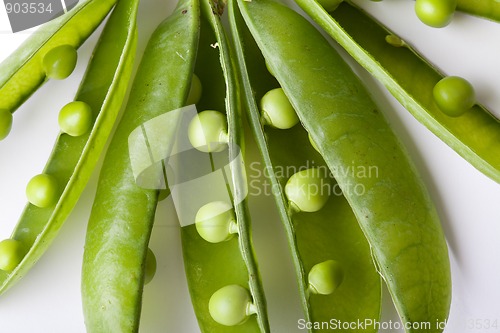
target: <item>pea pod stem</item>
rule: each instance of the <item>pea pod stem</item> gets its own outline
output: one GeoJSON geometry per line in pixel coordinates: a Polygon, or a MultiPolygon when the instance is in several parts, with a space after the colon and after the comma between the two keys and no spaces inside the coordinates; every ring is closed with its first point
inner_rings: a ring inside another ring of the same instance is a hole
{"type": "Polygon", "coordinates": [[[18,266],[11,273],[0,272],[0,293],[4,292],[29,271],[47,249],[55,237],[76,203],[90,177],[111,132],[126,92],[128,80],[131,76],[135,49],[136,45],[136,26],[137,0],[126,0],[114,11],[101,36],[76,96],[76,100],[83,101],[90,105],[94,113],[95,122],[92,132],[79,137],[73,137],[60,133],[44,171],[55,178],[62,192],[55,206],[47,208],[39,208],[30,204],[27,205],[11,237],[20,241],[28,251],[18,266]]]}
{"type": "Polygon", "coordinates": [[[47,52],[60,45],[70,45],[77,48],[85,41],[104,19],[115,4],[117,0],[87,0],[80,3],[68,13],[43,25],[37,32],[33,34],[14,52],[0,64],[0,109],[6,109],[12,113],[41,85],[46,81],[46,75],[42,67],[42,59],[47,52]]]}
{"type": "Polygon", "coordinates": [[[402,47],[393,47],[385,41],[385,36],[394,34],[363,11],[348,3],[342,3],[335,11],[330,14],[324,11],[315,1],[307,0],[297,0],[298,4],[333,38],[359,63],[378,79],[413,116],[472,165],[496,182],[500,182],[500,121],[481,105],[477,104],[468,112],[460,117],[453,118],[442,113],[434,102],[432,94],[435,85],[444,75],[413,49],[408,46],[402,47]]]}

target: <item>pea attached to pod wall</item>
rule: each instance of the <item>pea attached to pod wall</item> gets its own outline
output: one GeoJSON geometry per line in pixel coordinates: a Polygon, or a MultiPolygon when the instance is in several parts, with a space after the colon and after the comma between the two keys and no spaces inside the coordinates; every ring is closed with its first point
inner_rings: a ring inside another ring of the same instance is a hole
{"type": "Polygon", "coordinates": [[[22,243],[17,240],[13,239],[6,239],[0,242],[0,270],[8,272],[14,270],[21,261],[25,253],[23,248],[22,243]]]}
{"type": "Polygon", "coordinates": [[[211,243],[217,243],[229,240],[236,234],[238,233],[238,228],[236,224],[236,219],[232,206],[226,202],[220,201],[214,201],[203,206],[197,211],[195,224],[198,232],[202,238],[211,243]]]}
{"type": "Polygon", "coordinates": [[[228,285],[216,291],[209,300],[209,308],[210,314],[214,320],[220,324],[227,326],[233,326],[240,325],[246,321],[252,314],[256,313],[249,291],[244,287],[237,285],[228,285]]]}
{"type": "Polygon", "coordinates": [[[328,260],[317,264],[313,266],[308,275],[309,289],[313,294],[328,295],[332,294],[340,285],[344,279],[344,275],[343,270],[339,262],[332,260],[328,260]]]}
{"type": "Polygon", "coordinates": [[[92,111],[90,107],[87,103],[79,101],[75,101],[70,103],[69,103],[62,108],[59,114],[58,121],[61,131],[69,135],[74,136],[80,136],[87,133],[92,126],[92,111]]]}
{"type": "Polygon", "coordinates": [[[296,173],[289,179],[285,187],[285,192],[293,211],[314,212],[318,211],[325,205],[329,198],[331,189],[330,186],[330,181],[327,176],[322,174],[322,170],[315,168],[310,168],[296,173]]]}
{"type": "Polygon", "coordinates": [[[299,119],[296,114],[296,113],[285,94],[282,88],[276,88],[269,91],[261,98],[261,106],[262,118],[264,123],[273,127],[281,129],[289,129],[299,123],[299,119]]]}
{"type": "Polygon", "coordinates": [[[4,109],[0,109],[0,140],[2,140],[7,137],[7,136],[10,132],[12,127],[13,117],[11,113],[7,110],[4,109]]]}
{"type": "Polygon", "coordinates": [[[45,72],[47,77],[53,79],[65,79],[72,73],[76,66],[77,60],[78,55],[76,50],[73,46],[69,45],[61,45],[54,48],[47,52],[43,58],[43,68],[45,72]]]}
{"type": "Polygon", "coordinates": [[[195,148],[203,152],[220,152],[226,149],[228,140],[226,117],[221,112],[212,110],[206,110],[201,112],[196,116],[194,117],[189,125],[188,132],[188,136],[191,143],[195,148]]]}
{"type": "Polygon", "coordinates": [[[449,76],[440,80],[433,88],[433,94],[434,100],[441,111],[451,117],[457,117],[462,115],[473,107],[475,103],[475,92],[473,87],[466,79],[456,76],[449,76]]]}
{"type": "Polygon", "coordinates": [[[49,207],[53,205],[57,201],[59,193],[59,188],[57,180],[52,175],[44,174],[39,174],[32,178],[29,182],[26,188],[26,195],[30,203],[38,207],[43,208],[49,207]]]}

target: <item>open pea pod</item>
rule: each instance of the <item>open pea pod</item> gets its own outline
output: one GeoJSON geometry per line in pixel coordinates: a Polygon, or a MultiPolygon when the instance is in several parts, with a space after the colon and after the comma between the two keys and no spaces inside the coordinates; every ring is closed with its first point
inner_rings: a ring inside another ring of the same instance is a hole
{"type": "Polygon", "coordinates": [[[5,291],[28,271],[43,254],[49,246],[78,200],[90,177],[109,136],[123,101],[132,69],[137,36],[136,28],[137,0],[121,0],[111,16],[103,31],[76,96],[74,100],[86,103],[92,111],[93,128],[85,134],[78,136],[71,136],[65,133],[59,135],[43,173],[55,181],[59,196],[55,204],[42,208],[28,203],[10,238],[20,242],[23,258],[9,273],[0,269],[0,293],[5,291]]]}
{"type": "MultiPolygon", "coordinates": [[[[242,119],[243,115],[239,95],[239,84],[232,57],[233,52],[222,26],[219,16],[222,9],[210,0],[201,0],[202,16],[197,61],[195,72],[199,77],[204,91],[197,106],[200,116],[209,110],[225,111],[227,118],[228,149],[218,152],[199,153],[212,162],[208,169],[209,173],[204,177],[206,182],[197,183],[180,201],[187,203],[197,211],[196,216],[191,216],[181,229],[182,244],[186,274],[193,305],[202,332],[236,332],[240,333],[261,332],[270,332],[266,310],[266,305],[251,241],[250,222],[246,199],[247,187],[244,169],[244,147],[242,119]],[[231,234],[228,229],[222,230],[222,235],[211,231],[213,219],[204,220],[204,215],[219,214],[216,220],[226,216],[230,221],[223,222],[232,226],[231,234]],[[218,176],[225,176],[219,181],[211,180],[218,176]],[[230,309],[224,307],[225,302],[231,302],[230,309]]],[[[182,189],[174,190],[171,188],[174,199],[182,189]]],[[[202,164],[194,162],[192,158],[185,165],[202,164]]],[[[184,165],[179,171],[188,169],[184,165]]]]}
{"type": "Polygon", "coordinates": [[[457,0],[457,9],[464,12],[477,16],[486,18],[495,21],[500,21],[500,2],[496,0],[457,0]]]}
{"type": "Polygon", "coordinates": [[[43,63],[44,56],[50,51],[61,45],[68,45],[77,48],[84,42],[104,19],[118,0],[87,0],[80,3],[69,12],[43,25],[33,34],[14,52],[0,64],[0,108],[13,113],[47,78],[43,63]]]}
{"type": "Polygon", "coordinates": [[[250,2],[240,1],[239,5],[245,21],[273,73],[296,111],[303,126],[309,133],[349,203],[369,243],[379,271],[386,283],[407,332],[442,332],[436,324],[445,322],[449,312],[451,297],[451,280],[447,247],[435,208],[406,153],[390,128],[383,115],[371,99],[365,88],[349,67],[321,34],[306,20],[294,11],[275,2],[264,0],[254,0],[250,2]]]}
{"type": "MultiPolygon", "coordinates": [[[[381,298],[381,280],[375,268],[368,243],[358,225],[352,210],[333,180],[329,178],[330,173],[323,159],[313,148],[303,127],[299,124],[289,129],[278,129],[263,125],[261,115],[256,100],[261,100],[269,90],[279,88],[279,84],[267,71],[263,57],[243,21],[237,5],[234,1],[229,1],[230,22],[240,67],[249,119],[255,137],[265,163],[265,169],[271,181],[276,201],[287,235],[299,284],[299,288],[306,322],[328,322],[333,320],[332,325],[343,323],[378,321],[380,316],[381,298]],[[325,175],[323,193],[330,198],[322,208],[314,212],[293,212],[284,191],[293,172],[298,172],[312,168],[325,175]],[[324,276],[315,282],[313,266],[319,267],[332,260],[340,265],[340,273],[343,278],[338,287],[325,295],[311,289],[314,284],[329,283],[330,276],[324,276]]],[[[342,330],[348,332],[376,332],[374,325],[364,328],[360,327],[342,330]]],[[[329,92],[329,87],[325,86],[317,95],[329,92]]],[[[330,331],[326,329],[310,328],[313,332],[330,331]]],[[[314,77],[301,77],[300,80],[314,80],[314,77]]],[[[278,77],[281,70],[278,66],[275,73],[278,77]]]]}
{"type": "Polygon", "coordinates": [[[162,167],[161,159],[165,156],[159,156],[158,165],[151,161],[149,153],[168,133],[168,126],[158,129],[155,119],[161,122],[162,116],[183,107],[189,91],[199,27],[199,7],[197,1],[181,0],[172,14],[159,25],[150,38],[137,71],[126,108],[107,151],[100,175],[96,195],[87,230],[82,270],[82,301],[87,332],[138,332],[139,326],[147,250],[158,200],[158,190],[162,187],[156,182],[163,179],[162,173],[155,173],[156,167],[162,167]],[[149,179],[151,183],[141,180],[137,171],[148,167],[153,164],[149,179]]]}
{"type": "MultiPolygon", "coordinates": [[[[320,26],[344,48],[363,66],[373,75],[383,83],[386,87],[412,115],[477,169],[495,181],[500,183],[500,122],[487,110],[482,106],[477,104],[463,115],[456,117],[448,116],[440,110],[434,101],[433,89],[437,82],[444,78],[442,74],[413,49],[406,45],[390,43],[386,41],[386,36],[395,36],[392,32],[362,11],[349,3],[343,3],[331,13],[327,13],[317,2],[309,0],[297,0],[297,2],[320,26]]],[[[390,37],[389,41],[399,39],[390,37]]]]}

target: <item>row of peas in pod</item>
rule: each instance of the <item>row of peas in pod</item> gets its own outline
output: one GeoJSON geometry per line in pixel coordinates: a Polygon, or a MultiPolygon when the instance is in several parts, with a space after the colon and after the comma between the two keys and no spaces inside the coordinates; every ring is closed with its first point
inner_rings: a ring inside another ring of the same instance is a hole
{"type": "MultiPolygon", "coordinates": [[[[61,109],[58,119],[61,130],[43,172],[30,180],[26,188],[28,202],[10,238],[0,243],[0,293],[4,292],[27,273],[50,245],[73,208],[91,175],[113,126],[125,94],[128,80],[132,72],[133,55],[136,43],[136,25],[137,1],[122,1],[114,10],[102,32],[74,100],[61,109]]],[[[39,87],[49,79],[64,79],[73,72],[78,58],[76,48],[84,42],[114,6],[115,1],[89,1],[81,3],[69,13],[43,26],[40,33],[32,36],[15,52],[0,65],[0,102],[2,110],[9,110],[7,118],[11,121],[13,112],[39,87]]]]}

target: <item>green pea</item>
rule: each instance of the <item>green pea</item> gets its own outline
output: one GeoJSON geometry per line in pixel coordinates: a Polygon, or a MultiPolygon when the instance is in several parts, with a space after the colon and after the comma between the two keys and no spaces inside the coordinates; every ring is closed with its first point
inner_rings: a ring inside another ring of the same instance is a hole
{"type": "Polygon", "coordinates": [[[261,109],[262,117],[265,123],[273,127],[281,129],[289,129],[296,125],[300,121],[294,109],[282,88],[277,88],[272,90],[271,90],[264,95],[261,100],[261,109]]]}
{"type": "Polygon", "coordinates": [[[153,251],[148,247],[146,257],[145,267],[144,284],[148,284],[154,277],[156,273],[157,267],[157,261],[153,251]]]}
{"type": "Polygon", "coordinates": [[[7,137],[8,133],[9,134],[12,127],[13,118],[12,114],[8,110],[2,109],[0,109],[0,140],[2,140],[7,137]]]}
{"type": "Polygon", "coordinates": [[[442,79],[434,86],[433,91],[434,101],[441,110],[444,113],[452,117],[457,117],[463,114],[475,104],[475,94],[473,86],[466,80],[460,77],[454,76],[450,76],[442,79]]]}
{"type": "Polygon", "coordinates": [[[266,59],[265,64],[267,69],[269,73],[273,76],[275,76],[274,73],[274,72],[271,68],[268,61],[266,59]]]}
{"type": "Polygon", "coordinates": [[[226,118],[224,114],[220,112],[211,110],[207,110],[198,114],[190,123],[188,129],[188,136],[191,143],[197,150],[204,152],[221,152],[226,148],[228,141],[226,118]]]}
{"type": "Polygon", "coordinates": [[[290,204],[294,210],[308,212],[315,212],[320,210],[327,202],[330,194],[330,180],[321,174],[321,170],[317,168],[310,168],[296,173],[289,179],[285,187],[285,192],[290,204]]]}
{"type": "Polygon", "coordinates": [[[202,94],[202,86],[201,82],[199,78],[196,74],[193,74],[191,81],[191,84],[186,104],[187,105],[197,104],[201,98],[202,94]]]}
{"type": "Polygon", "coordinates": [[[319,152],[319,150],[316,144],[312,138],[310,134],[308,134],[309,141],[314,149],[319,152]]]}
{"type": "Polygon", "coordinates": [[[332,12],[344,1],[342,0],[318,0],[318,3],[328,12],[332,12]]]}
{"type": "Polygon", "coordinates": [[[44,208],[52,206],[57,200],[59,191],[58,186],[57,180],[52,176],[47,174],[39,174],[31,179],[28,184],[26,190],[26,194],[29,202],[37,207],[44,208]]]}
{"type": "Polygon", "coordinates": [[[71,136],[77,137],[85,134],[91,129],[92,125],[92,111],[90,107],[87,103],[79,101],[75,101],[70,103],[69,103],[62,108],[59,114],[58,121],[61,131],[71,136]]]}
{"type": "Polygon", "coordinates": [[[0,242],[0,270],[7,271],[5,272],[10,272],[15,269],[22,260],[24,256],[24,250],[21,242],[17,240],[13,239],[6,239],[0,242]]]}
{"type": "Polygon", "coordinates": [[[421,21],[425,24],[432,27],[439,28],[443,27],[449,24],[453,17],[457,4],[457,0],[416,0],[415,5],[415,10],[416,14],[421,21]]]}
{"type": "Polygon", "coordinates": [[[226,241],[232,238],[238,231],[235,214],[231,205],[222,201],[214,201],[202,206],[198,211],[196,215],[195,222],[196,228],[200,236],[208,242],[215,243],[226,241]]]}
{"type": "Polygon", "coordinates": [[[245,288],[238,285],[229,285],[220,289],[213,294],[209,301],[209,311],[212,318],[219,324],[227,326],[232,326],[239,325],[245,322],[251,314],[255,313],[255,311],[249,291],[245,288]]]}
{"type": "Polygon", "coordinates": [[[309,289],[313,294],[329,295],[333,293],[340,285],[344,279],[344,275],[343,270],[341,266],[337,261],[333,260],[328,260],[317,264],[313,266],[309,273],[308,277],[309,285],[309,289]]]}
{"type": "Polygon", "coordinates": [[[64,79],[68,77],[73,71],[76,66],[77,60],[78,55],[76,50],[73,46],[69,45],[60,45],[47,52],[43,58],[43,68],[45,72],[47,77],[53,79],[64,79]]]}

